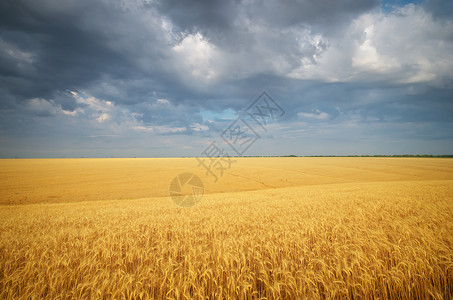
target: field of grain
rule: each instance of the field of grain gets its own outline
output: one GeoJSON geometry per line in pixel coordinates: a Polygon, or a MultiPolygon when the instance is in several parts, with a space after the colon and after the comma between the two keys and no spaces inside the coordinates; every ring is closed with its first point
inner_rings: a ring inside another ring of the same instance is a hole
{"type": "Polygon", "coordinates": [[[0,299],[68,298],[144,299],[179,298],[196,299],[303,298],[448,299],[453,297],[453,159],[417,158],[239,158],[216,184],[200,167],[195,159],[108,159],[0,160],[0,299]],[[167,196],[171,178],[182,172],[192,172],[199,175],[205,186],[205,193],[201,202],[190,208],[179,207],[167,196]]]}

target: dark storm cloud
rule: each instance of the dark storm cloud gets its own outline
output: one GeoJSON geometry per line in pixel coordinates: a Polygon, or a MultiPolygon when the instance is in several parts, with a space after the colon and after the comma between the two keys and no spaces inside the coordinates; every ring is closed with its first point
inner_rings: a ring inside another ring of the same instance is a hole
{"type": "Polygon", "coordinates": [[[362,1],[358,0],[336,1],[325,0],[317,1],[302,0],[296,1],[285,0],[283,1],[253,1],[247,12],[252,18],[256,18],[262,22],[268,22],[273,25],[278,26],[291,26],[299,24],[316,25],[325,25],[334,24],[338,25],[338,23],[372,9],[378,6],[380,2],[376,0],[370,0],[362,1]]]}
{"type": "Polygon", "coordinates": [[[200,30],[206,33],[211,33],[219,35],[227,33],[234,29],[238,35],[242,29],[247,31],[247,28],[239,27],[244,25],[240,19],[246,16],[250,21],[258,23],[268,23],[273,26],[283,27],[292,26],[300,24],[333,24],[379,6],[380,1],[374,0],[359,1],[361,0],[335,1],[328,0],[316,1],[301,0],[297,1],[264,1],[260,0],[252,1],[223,1],[219,0],[213,1],[206,0],[188,1],[180,1],[174,0],[170,1],[160,1],[158,5],[159,10],[166,15],[179,26],[180,30],[200,30]]]}
{"type": "Polygon", "coordinates": [[[108,49],[104,44],[105,40],[94,32],[77,27],[77,16],[87,8],[82,6],[74,11],[70,9],[53,10],[51,6],[40,6],[37,2],[9,1],[3,1],[0,18],[2,27],[1,37],[4,43],[13,47],[29,56],[29,60],[21,61],[16,57],[3,57],[10,62],[10,66],[1,66],[8,72],[2,73],[3,78],[2,82],[12,94],[24,97],[49,97],[55,92],[75,86],[83,88],[86,84],[99,77],[102,72],[110,72],[119,71],[124,60],[121,56],[108,49]],[[16,78],[20,78],[23,80],[18,82],[16,78]]]}
{"type": "MultiPolygon", "coordinates": [[[[156,42],[156,47],[146,49],[146,53],[139,53],[143,57],[150,56],[149,62],[158,57],[160,49],[164,48],[152,33],[141,28],[146,24],[138,22],[134,19],[136,12],[128,12],[126,8],[101,1],[66,1],[61,3],[52,1],[3,1],[0,5],[0,25],[3,29],[0,33],[3,54],[0,61],[2,93],[15,96],[18,101],[36,97],[60,99],[59,94],[69,89],[89,89],[108,77],[123,82],[134,81],[150,76],[154,80],[162,80],[165,86],[165,74],[158,74],[159,70],[151,64],[144,70],[137,65],[134,49],[145,41],[150,44],[156,42]]],[[[120,103],[130,101],[131,97],[115,97],[107,91],[99,91],[100,96],[105,95],[120,103]]],[[[142,89],[149,88],[146,84],[142,89]]]]}
{"type": "Polygon", "coordinates": [[[435,17],[450,19],[450,21],[453,16],[453,2],[451,1],[439,0],[428,0],[424,3],[424,7],[429,11],[432,12],[435,17]]]}
{"type": "Polygon", "coordinates": [[[178,26],[180,30],[187,30],[192,31],[201,29],[204,30],[208,30],[212,29],[218,32],[227,30],[233,27],[234,19],[237,17],[241,4],[239,0],[229,1],[216,0],[210,1],[204,0],[186,1],[170,0],[168,1],[159,1],[157,5],[159,11],[170,18],[178,26]]]}

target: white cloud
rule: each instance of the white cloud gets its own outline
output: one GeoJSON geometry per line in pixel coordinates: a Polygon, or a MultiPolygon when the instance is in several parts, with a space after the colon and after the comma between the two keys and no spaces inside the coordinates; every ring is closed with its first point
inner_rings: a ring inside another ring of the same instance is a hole
{"type": "Polygon", "coordinates": [[[401,66],[397,59],[393,57],[384,55],[384,54],[378,52],[373,40],[374,36],[374,31],[376,30],[374,25],[371,25],[364,29],[364,32],[366,37],[362,44],[355,48],[355,51],[352,56],[352,65],[353,69],[360,71],[367,71],[379,73],[386,73],[394,71],[401,67],[401,66]]]}
{"type": "Polygon", "coordinates": [[[137,131],[143,131],[152,133],[167,134],[185,133],[188,129],[185,127],[180,127],[160,126],[153,126],[135,125],[137,126],[133,126],[133,129],[137,131]]]}
{"type": "Polygon", "coordinates": [[[340,81],[347,82],[384,80],[402,83],[410,83],[423,82],[435,85],[440,85],[453,79],[453,41],[451,37],[453,30],[453,22],[435,19],[421,7],[412,4],[396,9],[393,13],[387,14],[380,12],[375,12],[364,14],[355,19],[345,31],[337,37],[331,38],[327,43],[329,47],[320,53],[313,62],[304,60],[302,65],[288,73],[287,77],[302,79],[316,79],[326,81],[340,81]]]}
{"type": "Polygon", "coordinates": [[[62,109],[62,112],[64,115],[73,116],[73,117],[77,115],[77,111],[76,110],[72,111],[70,111],[62,109]]]}
{"type": "Polygon", "coordinates": [[[128,110],[117,106],[112,102],[107,100],[99,99],[95,97],[91,96],[87,96],[83,93],[73,92],[75,91],[69,91],[79,105],[74,111],[70,112],[66,111],[61,111],[65,115],[75,116],[78,115],[82,117],[84,116],[90,118],[100,124],[105,123],[112,120],[114,115],[123,120],[128,114],[128,110]]]}
{"type": "MultiPolygon", "coordinates": [[[[100,99],[88,95],[84,92],[69,92],[80,106],[72,113],[64,112],[65,115],[78,116],[78,120],[83,122],[87,121],[91,123],[94,119],[97,128],[103,128],[116,133],[126,132],[130,130],[138,132],[145,132],[153,134],[173,134],[184,133],[188,131],[187,127],[174,124],[179,122],[168,122],[173,124],[165,125],[159,124],[161,119],[155,117],[161,114],[178,113],[179,106],[175,107],[168,99],[159,98],[154,101],[138,107],[132,106],[127,107],[123,106],[115,105],[112,101],[100,99]],[[138,109],[146,112],[137,112],[138,109]],[[148,119],[151,114],[151,121],[148,119]]],[[[194,131],[204,131],[209,129],[208,127],[195,122],[188,126],[194,131]]]]}
{"type": "Polygon", "coordinates": [[[103,114],[99,115],[100,116],[96,118],[96,121],[99,123],[104,123],[106,121],[110,120],[111,116],[110,115],[106,113],[101,113],[103,114]]]}
{"type": "Polygon", "coordinates": [[[227,45],[209,40],[199,32],[187,35],[172,47],[173,59],[172,64],[176,73],[185,81],[196,87],[200,85],[213,85],[224,81],[244,79],[257,74],[272,74],[280,76],[284,76],[302,64],[306,65],[311,63],[324,51],[326,40],[319,34],[315,33],[306,26],[293,26],[282,28],[275,28],[270,24],[253,22],[249,16],[242,16],[235,25],[242,32],[237,32],[236,40],[227,45]]]}
{"type": "Polygon", "coordinates": [[[219,61],[219,54],[215,46],[211,44],[204,38],[202,34],[197,32],[198,33],[186,36],[179,44],[175,45],[172,49],[174,53],[176,60],[183,66],[186,71],[185,75],[189,74],[196,79],[201,80],[206,83],[216,80],[218,75],[217,67],[214,62],[219,61]]]}
{"type": "Polygon", "coordinates": [[[165,105],[170,104],[170,101],[166,99],[157,99],[156,103],[165,105]]]}
{"type": "Polygon", "coordinates": [[[330,115],[328,113],[320,111],[321,110],[316,109],[311,112],[298,112],[297,114],[299,117],[311,119],[321,120],[325,120],[329,119],[330,115]]]}
{"type": "Polygon", "coordinates": [[[204,131],[208,131],[209,129],[209,127],[205,125],[203,125],[199,123],[192,123],[190,126],[190,128],[194,131],[199,132],[204,131]]]}

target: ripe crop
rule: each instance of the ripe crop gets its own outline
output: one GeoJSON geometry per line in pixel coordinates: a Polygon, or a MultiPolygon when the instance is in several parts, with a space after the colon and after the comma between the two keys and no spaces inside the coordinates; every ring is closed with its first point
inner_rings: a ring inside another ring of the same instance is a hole
{"type": "Polygon", "coordinates": [[[192,165],[196,172],[196,162],[190,159],[181,160],[68,160],[55,165],[30,160],[31,168],[26,168],[27,161],[3,161],[0,176],[2,187],[0,213],[0,299],[27,298],[207,298],[211,299],[288,298],[431,298],[453,298],[453,161],[447,159],[275,158],[242,158],[216,185],[203,176],[206,189],[202,201],[191,208],[177,207],[164,192],[174,175],[192,165]],[[151,183],[146,197],[146,178],[156,180],[151,183]],[[83,169],[92,164],[98,168],[83,169]],[[66,174],[61,178],[54,174],[66,174]]]}

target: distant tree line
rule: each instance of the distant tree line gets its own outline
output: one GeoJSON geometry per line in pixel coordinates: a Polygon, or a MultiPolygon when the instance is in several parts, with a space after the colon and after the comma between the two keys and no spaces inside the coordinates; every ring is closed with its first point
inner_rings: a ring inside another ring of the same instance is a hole
{"type": "MultiPolygon", "coordinates": [[[[407,154],[385,155],[304,155],[299,155],[301,156],[290,154],[292,155],[271,156],[273,155],[267,156],[258,156],[260,155],[254,156],[240,156],[228,155],[231,157],[251,157],[249,158],[258,157],[411,157],[418,158],[416,157],[425,158],[453,158],[453,154],[451,155],[441,155],[423,154],[419,155],[407,154]]],[[[183,158],[195,158],[198,156],[183,156],[183,158]]]]}
{"type": "MultiPolygon", "coordinates": [[[[419,155],[405,154],[398,154],[394,155],[321,155],[301,156],[302,157],[419,157],[424,158],[428,157],[439,158],[453,158],[453,155],[441,155],[423,154],[419,155]]],[[[280,157],[297,157],[299,156],[291,155],[287,155],[283,156],[280,157]]]]}

